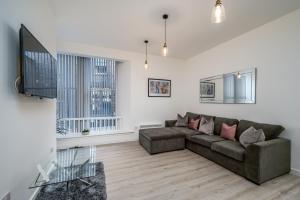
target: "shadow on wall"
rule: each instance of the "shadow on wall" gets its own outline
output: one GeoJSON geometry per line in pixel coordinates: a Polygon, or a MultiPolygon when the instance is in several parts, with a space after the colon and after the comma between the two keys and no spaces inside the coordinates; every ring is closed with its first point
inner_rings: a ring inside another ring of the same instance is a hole
{"type": "Polygon", "coordinates": [[[7,69],[6,73],[3,74],[6,75],[7,79],[8,80],[4,82],[4,89],[6,92],[6,94],[16,96],[15,83],[16,78],[20,75],[20,61],[19,40],[19,33],[15,31],[12,27],[7,24],[4,23],[3,27],[4,29],[3,31],[5,40],[3,45],[5,51],[6,49],[7,63],[3,63],[7,66],[2,66],[7,69]]]}

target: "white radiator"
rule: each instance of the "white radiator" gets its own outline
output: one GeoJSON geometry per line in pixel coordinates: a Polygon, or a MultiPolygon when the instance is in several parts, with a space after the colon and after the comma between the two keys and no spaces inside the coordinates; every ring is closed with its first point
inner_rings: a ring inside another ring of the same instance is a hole
{"type": "Polygon", "coordinates": [[[157,128],[162,128],[163,126],[163,124],[159,123],[142,123],[144,124],[140,124],[135,127],[136,131],[140,130],[141,129],[157,128]]]}

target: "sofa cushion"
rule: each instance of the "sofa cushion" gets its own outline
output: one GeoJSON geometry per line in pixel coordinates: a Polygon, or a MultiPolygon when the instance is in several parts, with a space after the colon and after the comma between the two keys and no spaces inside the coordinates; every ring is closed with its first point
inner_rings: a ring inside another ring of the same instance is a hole
{"type": "Polygon", "coordinates": [[[199,135],[195,135],[187,138],[187,140],[188,140],[201,145],[209,148],[211,147],[212,143],[217,142],[218,142],[226,140],[220,137],[221,136],[211,135],[201,134],[199,135]]]}
{"type": "Polygon", "coordinates": [[[166,120],[165,123],[165,127],[174,127],[177,121],[178,120],[166,120]]]}
{"type": "Polygon", "coordinates": [[[246,148],[251,144],[259,142],[265,141],[265,135],[262,129],[257,130],[253,127],[250,127],[242,133],[239,139],[242,146],[244,146],[246,148]]]}
{"type": "Polygon", "coordinates": [[[194,130],[198,130],[199,125],[200,121],[200,119],[191,119],[188,125],[188,128],[194,130]]]}
{"type": "Polygon", "coordinates": [[[226,156],[234,159],[240,161],[244,161],[245,150],[241,145],[240,143],[235,141],[225,140],[226,141],[216,142],[211,145],[211,149],[214,151],[226,156]]]}
{"type": "Polygon", "coordinates": [[[259,123],[254,122],[245,120],[241,120],[239,123],[237,130],[237,139],[239,139],[240,135],[246,130],[252,126],[253,127],[258,130],[258,129],[262,129],[265,135],[267,141],[268,140],[269,140],[277,138],[280,134],[280,133],[284,131],[284,127],[283,127],[280,125],[275,125],[259,123]]]}
{"type": "Polygon", "coordinates": [[[188,117],[186,114],[183,118],[180,114],[177,114],[177,120],[175,124],[175,126],[180,127],[187,127],[188,125],[188,117]]]}
{"type": "Polygon", "coordinates": [[[174,132],[184,134],[186,137],[198,134],[201,134],[199,131],[186,128],[187,127],[173,127],[171,128],[173,132],[174,130],[174,132]]]}
{"type": "Polygon", "coordinates": [[[236,141],[235,137],[236,133],[237,126],[236,124],[232,126],[230,126],[225,123],[223,123],[222,126],[222,128],[220,136],[226,139],[233,140],[231,141],[236,141]]]}
{"type": "Polygon", "coordinates": [[[139,136],[145,137],[146,139],[154,141],[156,140],[171,139],[176,138],[180,138],[185,137],[185,134],[184,134],[180,132],[175,131],[171,128],[153,128],[151,129],[141,129],[139,132],[139,136]]]}
{"type": "Polygon", "coordinates": [[[239,120],[235,119],[228,118],[216,117],[214,123],[214,134],[216,135],[220,135],[222,127],[222,124],[225,123],[230,126],[232,126],[236,124],[237,126],[239,122],[239,120]]]}
{"type": "Polygon", "coordinates": [[[202,116],[199,127],[199,131],[206,134],[211,135],[213,135],[214,127],[214,123],[213,118],[207,118],[202,116]]]}

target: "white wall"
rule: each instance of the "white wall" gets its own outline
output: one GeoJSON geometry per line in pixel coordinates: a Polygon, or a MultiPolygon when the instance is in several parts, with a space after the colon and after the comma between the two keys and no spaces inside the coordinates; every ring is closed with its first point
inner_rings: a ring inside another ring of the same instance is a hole
{"type": "Polygon", "coordinates": [[[182,95],[181,89],[182,83],[182,70],[185,66],[184,60],[169,58],[158,56],[149,56],[149,67],[146,71],[144,68],[144,63],[145,55],[137,53],[104,48],[77,43],[59,42],[57,44],[58,51],[63,52],[74,53],[84,55],[99,56],[108,58],[112,58],[123,61],[123,64],[119,65],[119,67],[123,67],[127,70],[118,70],[122,84],[118,84],[120,88],[121,94],[124,101],[118,101],[122,109],[119,110],[125,119],[125,125],[131,130],[133,130],[135,126],[141,123],[146,123],[159,122],[163,123],[165,119],[175,119],[177,112],[183,112],[182,95]],[[171,98],[148,98],[147,82],[149,77],[151,78],[172,79],[172,94],[171,98]]]}
{"type": "Polygon", "coordinates": [[[0,198],[8,192],[11,192],[11,196],[13,200],[21,200],[28,199],[34,190],[27,189],[37,175],[36,164],[40,163],[45,166],[54,155],[50,152],[51,148],[56,148],[55,137],[55,100],[40,100],[36,98],[25,97],[16,93],[14,86],[14,82],[17,75],[17,68],[19,65],[19,37],[18,33],[21,23],[24,23],[45,46],[51,53],[55,54],[56,44],[54,21],[54,17],[49,8],[47,0],[1,0],[0,11],[0,111],[0,158],[1,162],[0,167],[0,198]]]}
{"type": "Polygon", "coordinates": [[[188,60],[185,76],[185,86],[189,88],[185,90],[186,99],[185,104],[186,110],[228,117],[235,117],[239,119],[247,119],[262,122],[280,124],[284,126],[286,130],[282,136],[291,139],[292,143],[292,168],[300,171],[300,125],[299,127],[300,95],[299,89],[300,83],[300,36],[300,9],[294,12],[277,20],[260,27],[228,42],[222,44],[199,55],[188,60]],[[253,105],[233,105],[199,104],[199,80],[203,78],[248,68],[257,67],[257,104],[253,105]]]}
{"type": "Polygon", "coordinates": [[[131,78],[131,66],[129,62],[118,62],[116,70],[117,72],[117,114],[120,116],[125,116],[122,122],[122,126],[124,130],[132,130],[131,119],[132,118],[131,111],[131,97],[132,99],[131,90],[131,81],[127,81],[132,79],[131,78]]]}

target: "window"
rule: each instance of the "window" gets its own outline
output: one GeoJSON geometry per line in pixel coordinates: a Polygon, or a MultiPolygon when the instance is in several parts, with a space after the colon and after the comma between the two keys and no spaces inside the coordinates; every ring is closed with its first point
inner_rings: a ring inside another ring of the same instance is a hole
{"type": "MultiPolygon", "coordinates": [[[[60,119],[81,118],[87,118],[112,117],[116,116],[116,60],[92,57],[86,57],[64,54],[58,54],[58,68],[57,75],[58,73],[57,92],[57,117],[58,121],[63,121],[60,119]]],[[[90,123],[88,128],[95,126],[94,123],[90,123]]],[[[107,123],[110,127],[113,123],[107,123]]],[[[77,126],[76,124],[71,126],[71,128],[77,126]]]]}

